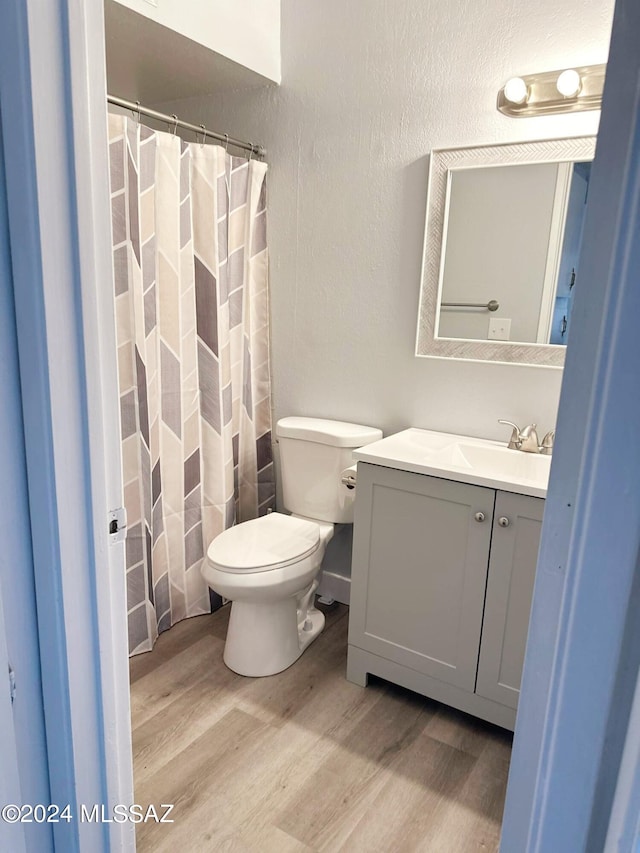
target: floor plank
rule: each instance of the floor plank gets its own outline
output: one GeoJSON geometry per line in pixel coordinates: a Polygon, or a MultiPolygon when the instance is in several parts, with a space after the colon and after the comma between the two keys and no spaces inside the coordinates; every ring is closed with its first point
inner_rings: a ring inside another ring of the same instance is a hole
{"type": "Polygon", "coordinates": [[[177,654],[206,636],[214,636],[224,642],[230,609],[224,606],[218,613],[216,619],[212,620],[210,615],[195,617],[179,622],[169,630],[162,633],[158,639],[153,649],[153,653],[142,653],[130,659],[130,682],[133,683],[145,675],[161,666],[177,654]]]}
{"type": "Polygon", "coordinates": [[[398,754],[411,751],[426,723],[422,701],[408,701],[405,694],[386,693],[361,720],[356,729],[339,738],[323,764],[292,801],[277,825],[288,833],[316,849],[320,849],[327,832],[332,829],[346,811],[357,807],[361,796],[365,795],[380,774],[391,765],[398,754]]]}
{"type": "Polygon", "coordinates": [[[131,660],[131,695],[136,803],[175,803],[173,825],[140,824],[137,828],[138,851],[210,851],[295,853],[309,851],[466,853],[497,850],[511,745],[510,733],[373,677],[367,689],[345,681],[348,609],[338,604],[326,609],[327,628],[292,667],[276,676],[260,679],[239,677],[225,667],[222,658],[229,608],[180,623],[160,637],[153,651],[131,660]]]}
{"type": "Polygon", "coordinates": [[[439,853],[498,853],[500,830],[505,797],[509,760],[505,753],[505,741],[496,740],[486,746],[455,799],[443,802],[424,833],[421,850],[433,850],[439,853]]]}

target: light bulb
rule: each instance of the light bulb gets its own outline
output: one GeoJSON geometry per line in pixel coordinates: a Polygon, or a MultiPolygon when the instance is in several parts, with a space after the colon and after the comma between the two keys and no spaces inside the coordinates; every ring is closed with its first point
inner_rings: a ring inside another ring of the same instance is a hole
{"type": "Polygon", "coordinates": [[[528,88],[524,80],[519,77],[514,77],[507,81],[504,87],[504,96],[507,101],[516,104],[522,104],[527,101],[529,93],[528,88]]]}
{"type": "Polygon", "coordinates": [[[556,84],[557,90],[563,97],[568,98],[574,97],[579,94],[581,87],[581,78],[578,72],[573,69],[569,69],[562,72],[558,77],[556,84]]]}

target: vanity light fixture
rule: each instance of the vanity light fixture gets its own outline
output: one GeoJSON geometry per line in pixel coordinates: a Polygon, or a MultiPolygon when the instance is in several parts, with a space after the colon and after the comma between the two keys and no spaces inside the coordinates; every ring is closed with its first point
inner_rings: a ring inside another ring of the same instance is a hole
{"type": "Polygon", "coordinates": [[[511,78],[498,93],[497,107],[500,112],[512,117],[527,117],[539,115],[600,109],[606,69],[606,64],[600,64],[540,73],[511,78]]]}

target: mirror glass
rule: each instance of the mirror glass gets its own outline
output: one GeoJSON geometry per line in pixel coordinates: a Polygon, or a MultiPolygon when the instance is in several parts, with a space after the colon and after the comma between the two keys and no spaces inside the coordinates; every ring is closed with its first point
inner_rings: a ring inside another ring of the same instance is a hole
{"type": "Polygon", "coordinates": [[[573,297],[578,279],[578,263],[591,167],[591,162],[563,162],[462,169],[449,172],[444,257],[436,336],[469,340],[494,340],[565,345],[568,338],[573,297]]]}
{"type": "Polygon", "coordinates": [[[592,137],[435,151],[431,154],[421,295],[416,354],[444,358],[460,358],[561,367],[570,330],[573,297],[579,285],[578,265],[595,143],[592,137]]]}

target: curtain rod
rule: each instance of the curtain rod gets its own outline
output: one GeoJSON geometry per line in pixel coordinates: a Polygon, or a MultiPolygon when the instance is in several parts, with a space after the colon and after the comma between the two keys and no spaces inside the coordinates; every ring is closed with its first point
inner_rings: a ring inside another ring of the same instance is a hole
{"type": "Polygon", "coordinates": [[[266,157],[266,149],[262,146],[236,139],[225,134],[219,134],[208,130],[202,125],[196,125],[180,120],[174,115],[164,114],[147,107],[141,106],[139,102],[133,102],[111,95],[107,95],[108,103],[127,109],[137,114],[146,116],[159,121],[167,123],[175,128],[179,127],[224,143],[250,152],[259,157],[266,157]]]}

